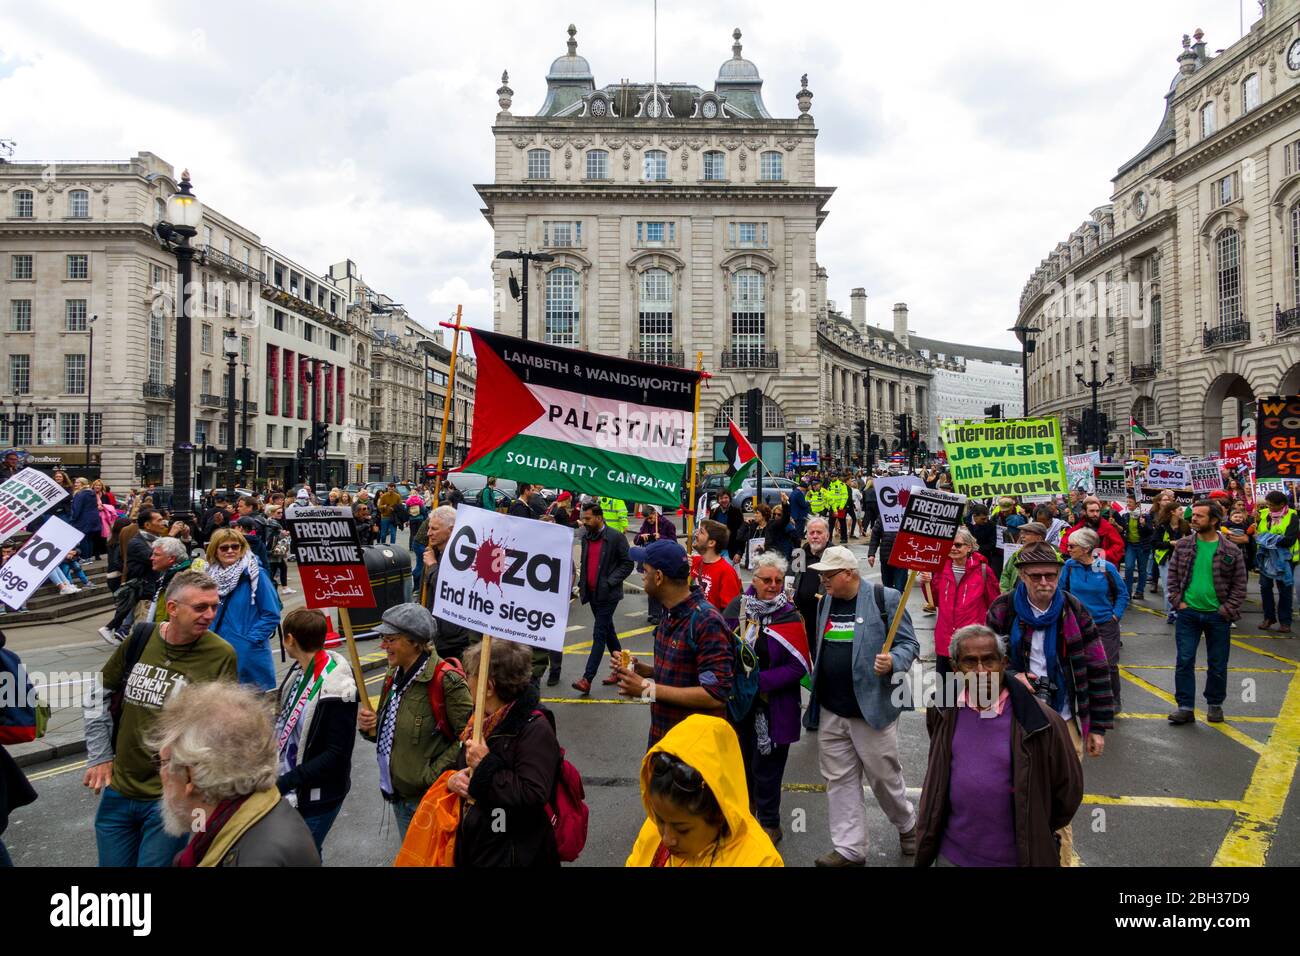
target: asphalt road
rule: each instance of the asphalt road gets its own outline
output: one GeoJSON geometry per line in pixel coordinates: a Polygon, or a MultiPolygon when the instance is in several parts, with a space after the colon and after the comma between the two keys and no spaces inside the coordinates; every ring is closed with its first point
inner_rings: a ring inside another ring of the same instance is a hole
{"type": "MultiPolygon", "coordinates": [[[[1300,641],[1260,635],[1258,605],[1253,603],[1233,639],[1226,724],[1170,727],[1164,717],[1172,707],[1173,639],[1162,615],[1134,607],[1123,621],[1124,711],[1102,757],[1085,761],[1086,797],[1073,826],[1081,866],[1300,865],[1300,813],[1295,776],[1300,733],[1300,641]]],[[[568,685],[579,676],[589,648],[591,615],[580,606],[572,612],[561,687],[544,689],[544,700],[555,710],[561,741],[584,778],[591,815],[589,841],[578,866],[621,866],[644,818],[636,778],[646,742],[648,708],[624,701],[598,683],[585,701],[568,685]]],[[[96,798],[80,786],[82,758],[78,756],[27,768],[41,799],[14,814],[4,838],[18,865],[94,865],[93,821],[96,798]]],[[[325,845],[326,865],[377,866],[390,864],[398,845],[390,815],[379,798],[373,746],[357,741],[352,790],[325,845]]],[[[826,801],[817,762],[816,735],[808,735],[791,749],[783,805],[785,837],[779,848],[788,866],[806,866],[829,849],[826,801]]],[[[922,783],[928,746],[922,712],[900,718],[903,773],[915,801],[922,783]]],[[[896,835],[867,792],[872,866],[906,865],[896,835]]],[[[648,655],[652,643],[642,595],[628,595],[615,621],[630,650],[648,655]]],[[[930,617],[921,615],[918,597],[911,602],[925,654],[931,656],[930,617]]],[[[377,692],[381,674],[370,674],[372,693],[377,692]]]]}

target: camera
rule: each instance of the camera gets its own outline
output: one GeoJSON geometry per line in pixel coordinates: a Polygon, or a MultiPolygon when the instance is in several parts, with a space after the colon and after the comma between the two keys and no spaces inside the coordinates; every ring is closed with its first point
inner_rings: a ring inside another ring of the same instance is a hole
{"type": "Polygon", "coordinates": [[[1051,706],[1055,693],[1058,689],[1058,685],[1052,683],[1049,676],[1039,676],[1031,680],[1034,695],[1046,704],[1051,706]]]}

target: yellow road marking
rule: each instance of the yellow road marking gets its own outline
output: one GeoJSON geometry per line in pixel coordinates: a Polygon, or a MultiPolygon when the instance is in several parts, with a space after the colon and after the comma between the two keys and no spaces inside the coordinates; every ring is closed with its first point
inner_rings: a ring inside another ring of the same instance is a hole
{"type": "Polygon", "coordinates": [[[541,703],[556,704],[642,704],[641,699],[621,698],[541,698],[541,703]]]}
{"type": "Polygon", "coordinates": [[[1282,640],[1292,640],[1296,636],[1292,634],[1241,634],[1239,633],[1232,636],[1239,639],[1259,639],[1282,640]]]}
{"type": "Polygon", "coordinates": [[[1232,810],[1238,811],[1245,805],[1239,800],[1200,800],[1176,797],[1154,796],[1117,796],[1085,794],[1083,803],[1092,805],[1192,809],[1232,810]]]}
{"type": "Polygon", "coordinates": [[[64,767],[34,773],[28,776],[28,781],[39,781],[84,768],[87,763],[86,759],[81,761],[64,767]]]}
{"type": "MultiPolygon", "coordinates": [[[[1265,752],[1266,746],[1226,723],[1210,724],[1206,724],[1256,753],[1261,755],[1265,752]]],[[[1170,694],[1140,677],[1131,673],[1126,665],[1121,664],[1119,668],[1121,675],[1131,682],[1168,703],[1176,707],[1177,703],[1174,697],[1170,694]]],[[[1205,713],[1199,710],[1195,712],[1199,720],[1205,720],[1205,713]]]]}
{"type": "MultiPolygon", "coordinates": [[[[1265,673],[1292,673],[1295,668],[1260,668],[1238,667],[1230,667],[1226,670],[1230,672],[1265,673]]],[[[1171,670],[1176,669],[1176,665],[1144,664],[1126,664],[1125,666],[1136,669],[1148,669],[1171,670]]],[[[1196,666],[1195,671],[1203,672],[1208,669],[1203,666],[1196,666]]]]}
{"type": "Polygon", "coordinates": [[[1233,639],[1231,642],[1233,645],[1256,654],[1263,656],[1291,665],[1290,671],[1295,672],[1296,667],[1300,667],[1300,661],[1287,658],[1252,646],[1233,639]]]}
{"type": "MultiPolygon", "coordinates": [[[[570,654],[589,653],[594,641],[586,641],[575,644],[570,644],[565,646],[563,653],[570,654]]],[[[655,628],[654,624],[645,626],[616,634],[621,640],[642,635],[653,632],[655,628]]]]}
{"type": "MultiPolygon", "coordinates": [[[[1225,719],[1230,722],[1271,723],[1275,722],[1278,718],[1269,716],[1241,716],[1225,715],[1225,719]]],[[[1121,713],[1116,716],[1123,719],[1152,719],[1167,719],[1167,713],[1121,713]]]]}

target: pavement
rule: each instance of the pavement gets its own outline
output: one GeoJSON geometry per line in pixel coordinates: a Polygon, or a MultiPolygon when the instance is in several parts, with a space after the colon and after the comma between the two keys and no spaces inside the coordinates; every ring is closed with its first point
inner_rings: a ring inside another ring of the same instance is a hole
{"type": "MultiPolygon", "coordinates": [[[[1295,781],[1300,744],[1300,641],[1261,630],[1254,579],[1247,613],[1233,634],[1225,724],[1207,724],[1201,711],[1195,724],[1173,728],[1164,718],[1172,707],[1174,640],[1156,595],[1133,605],[1122,624],[1123,709],[1102,757],[1085,759],[1085,800],[1073,823],[1078,864],[1088,866],[1300,865],[1300,802],[1295,781]]],[[[644,704],[625,701],[597,682],[587,698],[569,687],[580,674],[591,645],[591,614],[576,604],[571,612],[561,685],[544,689],[544,700],[556,713],[560,739],[583,776],[591,814],[588,844],[577,866],[621,866],[645,817],[636,781],[649,723],[644,704]]],[[[51,753],[27,769],[41,799],[13,814],[4,840],[19,865],[94,865],[94,795],[80,786],[84,755],[51,753]]],[[[377,794],[377,772],[372,746],[358,739],[353,758],[353,788],[325,845],[326,865],[387,866],[399,846],[390,815],[377,794]]],[[[788,866],[806,866],[830,848],[827,810],[814,733],[791,747],[782,806],[784,838],[778,847],[788,866]]],[[[110,650],[92,634],[97,621],[87,623],[94,641],[43,642],[32,627],[16,633],[37,646],[18,650],[34,671],[43,659],[94,668],[110,650]]],[[[917,801],[929,748],[922,710],[899,718],[900,758],[911,798],[917,801]]],[[[621,603],[616,622],[622,641],[638,656],[649,657],[653,642],[643,594],[632,592],[621,603]]],[[[870,866],[910,865],[900,854],[897,837],[867,789],[870,866]]],[[[922,670],[933,669],[933,617],[922,614],[920,594],[915,592],[908,606],[922,644],[922,670]]],[[[76,722],[69,714],[61,731],[75,747],[76,722]]],[[[377,647],[363,643],[362,655],[378,668],[377,647]]],[[[370,694],[377,693],[382,674],[368,676],[370,694]]]]}

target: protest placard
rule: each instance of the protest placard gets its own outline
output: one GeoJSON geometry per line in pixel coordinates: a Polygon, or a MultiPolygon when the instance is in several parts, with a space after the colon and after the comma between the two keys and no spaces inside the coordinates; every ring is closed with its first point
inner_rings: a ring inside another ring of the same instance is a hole
{"type": "Polygon", "coordinates": [[[1222,475],[1218,459],[1204,459],[1193,461],[1189,465],[1190,478],[1192,490],[1199,495],[1223,489],[1222,475]]]}
{"type": "Polygon", "coordinates": [[[1189,462],[1153,462],[1147,469],[1144,481],[1147,487],[1163,489],[1175,489],[1190,488],[1191,477],[1189,462]]]}
{"type": "Polygon", "coordinates": [[[1059,420],[1052,418],[975,422],[944,422],[943,438],[955,490],[972,498],[983,499],[1000,496],[1016,496],[1066,493],[1066,477],[1059,420]]]}
{"type": "Polygon", "coordinates": [[[434,615],[488,635],[548,650],[563,650],[572,582],[572,532],[567,527],[488,511],[461,504],[457,510],[457,519],[440,567],[433,611],[434,615]]]}
{"type": "Polygon", "coordinates": [[[1256,449],[1256,436],[1239,436],[1220,440],[1220,456],[1227,465],[1234,468],[1239,468],[1244,465],[1253,470],[1255,465],[1256,449]]]}
{"type": "Polygon", "coordinates": [[[293,506],[284,514],[300,576],[305,604],[308,608],[338,607],[375,607],[375,601],[361,551],[354,517],[349,507],[309,507],[293,506]]]}
{"type": "Polygon", "coordinates": [[[37,469],[28,467],[10,477],[0,485],[0,541],[4,541],[55,505],[67,495],[67,491],[50,477],[37,469]]]}
{"type": "Polygon", "coordinates": [[[1273,396],[1258,399],[1257,423],[1256,480],[1300,478],[1300,395],[1294,396],[1273,396]]]}
{"type": "Polygon", "coordinates": [[[70,551],[79,546],[84,537],[82,532],[56,517],[50,517],[0,569],[0,601],[13,610],[20,610],[31,596],[64,559],[70,551]]]}
{"type": "Polygon", "coordinates": [[[1094,494],[1103,501],[1122,500],[1126,497],[1128,490],[1126,482],[1127,476],[1125,466],[1121,464],[1100,464],[1093,467],[1094,483],[1094,494]]]}
{"type": "Polygon", "coordinates": [[[873,485],[876,491],[882,525],[884,533],[897,533],[911,488],[925,487],[924,481],[917,475],[875,478],[873,485]]]}
{"type": "Polygon", "coordinates": [[[1079,490],[1089,494],[1094,492],[1095,484],[1094,469],[1100,462],[1100,453],[1095,451],[1089,453],[1066,457],[1067,483],[1068,491],[1079,490]]]}
{"type": "Polygon", "coordinates": [[[961,512],[966,500],[965,496],[929,489],[911,491],[889,558],[889,565],[914,571],[937,571],[946,557],[960,522],[961,512]]]}

